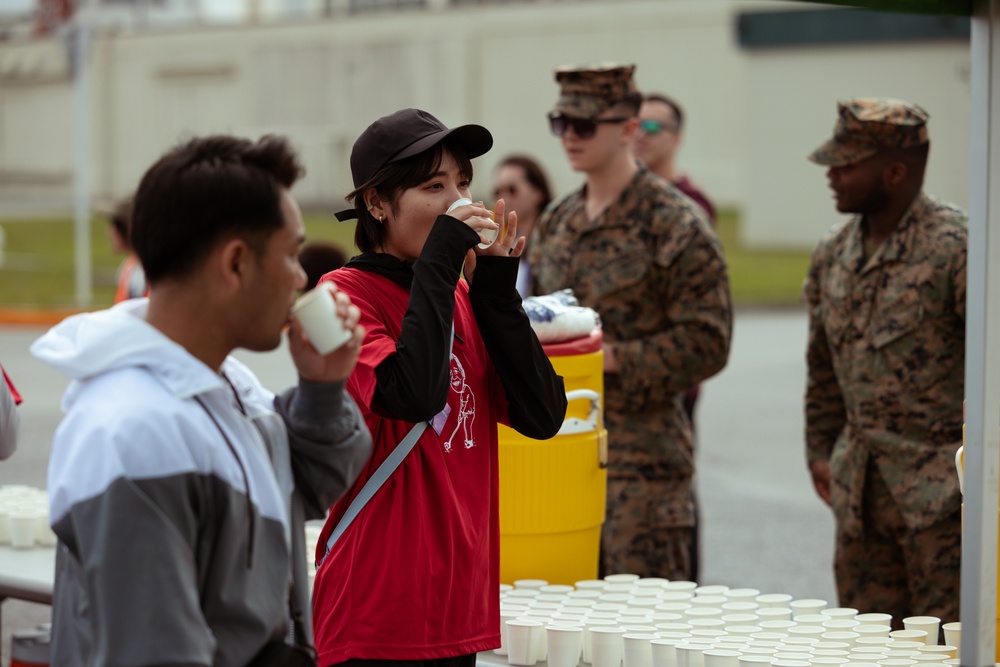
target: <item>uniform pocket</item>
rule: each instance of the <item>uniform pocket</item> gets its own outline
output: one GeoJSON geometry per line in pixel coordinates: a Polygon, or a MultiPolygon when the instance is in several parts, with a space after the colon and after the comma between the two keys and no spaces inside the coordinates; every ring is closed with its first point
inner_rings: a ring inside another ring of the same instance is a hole
{"type": "Polygon", "coordinates": [[[869,334],[869,343],[873,353],[873,370],[881,382],[898,381],[898,390],[905,392],[925,389],[939,380],[946,369],[939,361],[935,361],[933,327],[926,319],[923,305],[914,297],[900,300],[885,307],[874,322],[869,334]]]}

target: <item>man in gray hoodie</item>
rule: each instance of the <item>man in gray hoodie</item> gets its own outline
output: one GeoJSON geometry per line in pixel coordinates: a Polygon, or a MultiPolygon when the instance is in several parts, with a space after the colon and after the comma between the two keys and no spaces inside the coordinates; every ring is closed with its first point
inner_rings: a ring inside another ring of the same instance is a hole
{"type": "Polygon", "coordinates": [[[264,657],[283,653],[287,646],[311,647],[303,520],[321,517],[358,475],[370,455],[371,438],[343,384],[355,365],[365,329],[357,325],[358,311],[343,294],[337,295],[336,312],[353,335],[345,345],[321,357],[294,320],[288,330],[288,347],[299,376],[298,386],[276,396],[262,387],[252,372],[229,355],[237,347],[260,352],[277,348],[305,274],[296,257],[305,234],[300,211],[288,191],[303,171],[285,140],[268,136],[256,142],[224,135],[192,140],[168,152],[144,174],[136,198],[131,239],[149,280],[150,297],[124,302],[108,310],[69,318],[34,343],[32,353],[73,379],[62,402],[67,413],[54,439],[48,478],[52,525],[59,539],[53,617],[53,665],[210,665],[220,667],[269,664],[264,657]]]}

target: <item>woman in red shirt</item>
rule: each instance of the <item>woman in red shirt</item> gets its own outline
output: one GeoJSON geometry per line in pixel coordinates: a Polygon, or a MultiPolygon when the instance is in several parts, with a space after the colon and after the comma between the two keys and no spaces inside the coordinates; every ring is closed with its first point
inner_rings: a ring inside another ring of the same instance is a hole
{"type": "MultiPolygon", "coordinates": [[[[320,665],[374,661],[454,667],[473,667],[476,653],[499,646],[499,544],[497,423],[505,423],[531,438],[546,439],[556,434],[565,415],[566,403],[562,378],[555,374],[522,309],[514,283],[525,240],[516,236],[516,214],[507,215],[509,233],[482,250],[480,232],[499,228],[481,201],[445,212],[456,199],[470,197],[473,159],[492,147],[491,133],[479,125],[466,125],[450,129],[424,110],[406,109],[377,120],[357,139],[350,157],[355,190],[347,197],[358,220],[355,241],[362,254],[327,276],[359,307],[367,335],[348,389],[363,413],[376,445],[366,471],[331,512],[319,542],[312,614],[320,665]],[[328,537],[366,481],[419,422],[429,422],[413,448],[327,553],[328,537]]],[[[497,219],[504,219],[503,200],[495,204],[497,219]]]]}

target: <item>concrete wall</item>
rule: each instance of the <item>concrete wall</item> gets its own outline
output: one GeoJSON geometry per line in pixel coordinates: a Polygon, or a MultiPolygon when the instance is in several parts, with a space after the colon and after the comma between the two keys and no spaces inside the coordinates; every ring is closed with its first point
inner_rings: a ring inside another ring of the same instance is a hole
{"type": "MultiPolygon", "coordinates": [[[[931,111],[934,142],[930,189],[963,204],[967,173],[968,51],[964,44],[759,51],[742,51],[735,40],[736,13],[757,8],[790,9],[791,3],[738,0],[595,0],[450,8],[331,17],[276,24],[101,36],[89,61],[93,192],[102,201],[131,192],[144,169],[167,147],[186,136],[217,131],[256,136],[270,131],[289,135],[303,154],[309,173],[295,193],[306,204],[336,207],[350,187],[348,158],[353,140],[374,118],[408,105],[427,109],[450,125],[476,121],[490,128],[497,142],[492,152],[477,161],[476,193],[487,195],[492,167],[506,153],[517,151],[537,155],[549,171],[557,192],[565,193],[582,181],[566,165],[558,140],[549,134],[545,115],[558,95],[551,70],[565,64],[612,61],[636,63],[639,88],[676,95],[690,115],[680,165],[721,204],[742,207],[747,216],[746,241],[759,246],[809,247],[835,218],[821,169],[804,163],[804,155],[831,132],[836,97],[860,94],[892,94],[920,101],[931,111]]],[[[34,194],[51,202],[68,202],[72,161],[71,88],[63,45],[55,40],[16,44],[0,43],[0,203],[34,194]]]]}

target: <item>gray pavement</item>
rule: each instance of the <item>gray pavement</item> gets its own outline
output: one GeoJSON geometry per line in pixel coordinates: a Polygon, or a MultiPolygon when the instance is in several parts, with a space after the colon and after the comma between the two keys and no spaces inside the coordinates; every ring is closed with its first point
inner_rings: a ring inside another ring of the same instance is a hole
{"type": "MultiPolygon", "coordinates": [[[[703,527],[702,583],[717,583],[790,594],[797,598],[821,598],[836,603],[832,573],[833,523],[830,513],[814,494],[806,470],[803,445],[802,397],[805,378],[804,354],[807,329],[805,312],[797,310],[777,312],[741,311],[736,314],[731,361],[721,374],[704,385],[697,416],[699,434],[698,485],[703,527]]],[[[21,407],[22,432],[18,450],[12,458],[0,464],[0,483],[20,483],[43,487],[51,437],[60,417],[59,401],[66,384],[59,374],[31,358],[27,348],[45,329],[32,327],[0,327],[0,360],[26,399],[21,407]]],[[[12,600],[3,603],[2,664],[8,665],[10,630],[29,628],[49,618],[49,607],[12,600]]],[[[268,354],[239,353],[269,387],[279,389],[293,383],[294,372],[284,349],[268,354]]]]}

